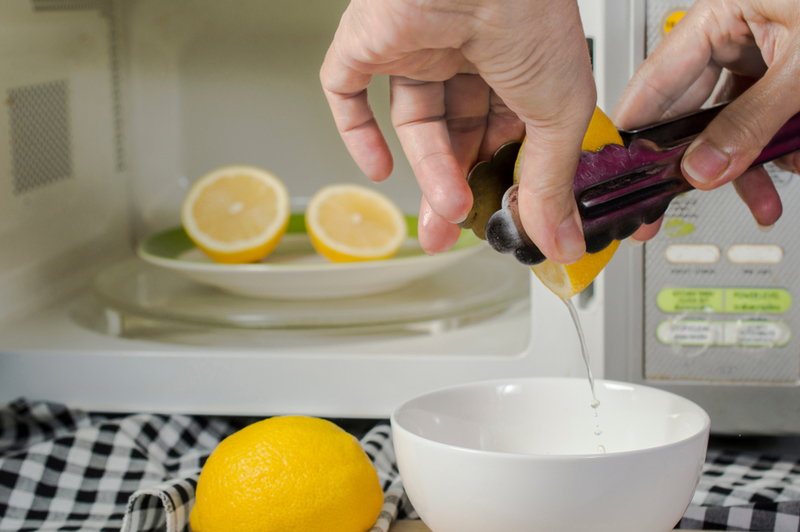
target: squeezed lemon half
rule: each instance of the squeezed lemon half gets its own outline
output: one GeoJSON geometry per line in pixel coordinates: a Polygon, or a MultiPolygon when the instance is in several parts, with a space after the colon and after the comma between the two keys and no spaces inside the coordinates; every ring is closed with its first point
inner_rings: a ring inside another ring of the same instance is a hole
{"type": "Polygon", "coordinates": [[[216,169],[201,177],[190,189],[182,204],[181,217],[184,228],[194,243],[214,260],[223,263],[247,263],[261,260],[274,250],[287,228],[290,215],[289,193],[281,180],[271,172],[254,166],[242,165],[233,165],[216,169]]]}
{"type": "MultiPolygon", "coordinates": [[[[576,295],[588,286],[597,276],[611,259],[619,246],[619,241],[613,241],[610,245],[600,252],[592,254],[587,253],[579,260],[572,264],[564,265],[548,260],[532,267],[533,271],[546,287],[560,297],[565,299],[576,295]]],[[[595,152],[609,144],[624,144],[613,122],[596,106],[582,144],[582,150],[595,152]]],[[[524,142],[520,150],[514,168],[514,182],[518,183],[522,165],[524,142]]]]}

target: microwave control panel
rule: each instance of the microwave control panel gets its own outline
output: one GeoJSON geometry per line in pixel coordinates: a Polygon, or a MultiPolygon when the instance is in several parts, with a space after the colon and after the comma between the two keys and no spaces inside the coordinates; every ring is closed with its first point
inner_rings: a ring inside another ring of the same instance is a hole
{"type": "MultiPolygon", "coordinates": [[[[772,178],[784,206],[783,216],[767,233],[759,227],[731,184],[711,192],[692,191],[673,200],[665,215],[662,229],[656,237],[644,245],[643,377],[650,382],[698,382],[728,384],[794,385],[800,382],[800,249],[800,210],[791,207],[800,205],[800,177],[767,164],[766,168],[772,178]]],[[[646,0],[645,55],[651,54],[663,38],[679,21],[693,2],[685,0],[646,0]]]]}
{"type": "Polygon", "coordinates": [[[716,381],[730,383],[794,384],[800,379],[800,272],[797,266],[800,262],[800,211],[790,206],[800,205],[800,177],[780,170],[772,164],[766,165],[784,204],[783,216],[767,233],[761,230],[731,184],[710,192],[692,191],[673,200],[665,215],[662,229],[656,238],[644,245],[644,378],[655,381],[716,381]]]}

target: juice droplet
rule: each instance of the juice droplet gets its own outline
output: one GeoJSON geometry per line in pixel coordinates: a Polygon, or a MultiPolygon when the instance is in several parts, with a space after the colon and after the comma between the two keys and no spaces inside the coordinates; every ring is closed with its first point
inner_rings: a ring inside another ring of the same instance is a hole
{"type": "Polygon", "coordinates": [[[605,454],[606,452],[606,451],[603,445],[598,445],[597,450],[598,453],[601,454],[605,454]]]}
{"type": "Polygon", "coordinates": [[[602,430],[598,426],[594,432],[594,434],[598,436],[602,434],[602,430]]]}
{"type": "Polygon", "coordinates": [[[596,399],[594,399],[590,404],[590,405],[592,408],[597,409],[600,404],[600,401],[596,399]]]}

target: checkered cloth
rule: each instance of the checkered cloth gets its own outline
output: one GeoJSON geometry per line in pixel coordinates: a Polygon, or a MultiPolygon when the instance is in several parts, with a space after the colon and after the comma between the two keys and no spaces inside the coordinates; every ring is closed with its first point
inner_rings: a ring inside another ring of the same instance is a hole
{"type": "Polygon", "coordinates": [[[789,532],[800,530],[800,459],[788,460],[773,456],[710,450],[698,486],[690,505],[676,528],[693,529],[789,532]]]}
{"type": "MultiPolygon", "coordinates": [[[[224,437],[255,421],[175,415],[171,416],[144,414],[119,417],[91,415],[56,404],[42,402],[31,404],[21,399],[0,409],[0,531],[56,531],[189,532],[188,519],[198,475],[210,453],[224,437]]],[[[800,460],[785,460],[775,457],[710,450],[693,502],[676,528],[787,532],[800,530],[800,460]]],[[[360,443],[375,465],[386,494],[383,510],[371,532],[386,532],[395,518],[418,518],[405,495],[396,465],[389,426],[384,423],[370,429],[360,443]]]]}
{"type": "MultiPolygon", "coordinates": [[[[169,416],[144,414],[121,417],[94,416],[56,404],[41,402],[32,404],[19,400],[0,409],[0,531],[39,532],[60,531],[189,532],[189,517],[200,470],[211,452],[224,437],[244,427],[249,421],[176,415],[169,416]]],[[[385,493],[383,509],[371,532],[386,532],[395,517],[417,518],[405,495],[397,468],[388,424],[378,424],[361,439],[360,443],[375,465],[385,493]]]]}

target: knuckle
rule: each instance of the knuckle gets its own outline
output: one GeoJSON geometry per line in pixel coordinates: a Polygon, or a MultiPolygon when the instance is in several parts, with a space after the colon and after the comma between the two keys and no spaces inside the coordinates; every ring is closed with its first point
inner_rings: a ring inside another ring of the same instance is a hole
{"type": "Polygon", "coordinates": [[[772,162],[780,169],[792,173],[796,174],[800,174],[800,152],[794,152],[772,162]]]}
{"type": "Polygon", "coordinates": [[[714,143],[720,146],[725,146],[734,159],[750,159],[755,158],[769,141],[773,134],[769,127],[761,117],[762,111],[755,109],[749,103],[740,105],[734,111],[721,114],[718,123],[712,132],[712,137],[721,138],[725,141],[714,143]]]}

